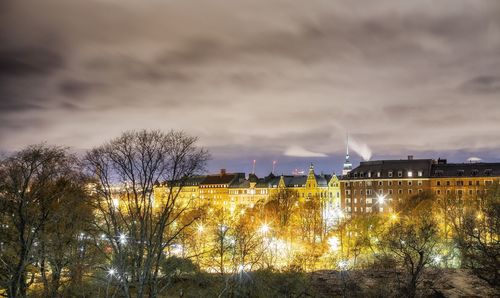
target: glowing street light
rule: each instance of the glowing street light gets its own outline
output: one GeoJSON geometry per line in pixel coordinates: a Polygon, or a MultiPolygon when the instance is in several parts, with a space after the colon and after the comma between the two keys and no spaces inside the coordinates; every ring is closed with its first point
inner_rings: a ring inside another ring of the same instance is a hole
{"type": "Polygon", "coordinates": [[[340,242],[338,238],[339,237],[333,236],[328,239],[328,243],[332,252],[337,252],[340,248],[340,242]]]}
{"type": "Polygon", "coordinates": [[[441,263],[442,259],[443,258],[439,255],[435,255],[433,259],[436,264],[437,264],[441,263]]]}
{"type": "Polygon", "coordinates": [[[263,224],[260,228],[260,232],[264,234],[267,234],[269,232],[270,228],[268,224],[263,224]]]}
{"type": "Polygon", "coordinates": [[[127,242],[126,235],[122,233],[122,234],[119,235],[119,240],[120,244],[125,245],[127,242]]]}
{"type": "Polygon", "coordinates": [[[379,205],[381,205],[385,203],[385,201],[386,195],[377,194],[377,201],[379,205]]]}
{"type": "Polygon", "coordinates": [[[244,271],[245,267],[243,264],[240,264],[237,269],[238,273],[242,273],[244,271]]]}
{"type": "Polygon", "coordinates": [[[116,270],[115,269],[111,267],[108,271],[108,275],[110,276],[114,276],[116,274],[116,270]]]}
{"type": "Polygon", "coordinates": [[[112,204],[115,210],[119,208],[119,199],[115,198],[112,199],[112,204]]]}
{"type": "Polygon", "coordinates": [[[392,213],[390,217],[390,218],[392,221],[396,221],[398,218],[397,214],[393,213],[392,213]]]}
{"type": "Polygon", "coordinates": [[[204,226],[200,224],[199,226],[198,224],[197,230],[199,233],[203,233],[204,229],[204,226]]]}
{"type": "Polygon", "coordinates": [[[222,233],[225,233],[227,231],[228,227],[225,225],[221,224],[220,223],[219,228],[222,233]]]}
{"type": "Polygon", "coordinates": [[[347,260],[343,260],[339,261],[338,265],[339,269],[343,271],[347,270],[348,266],[348,264],[349,264],[347,260]]]}

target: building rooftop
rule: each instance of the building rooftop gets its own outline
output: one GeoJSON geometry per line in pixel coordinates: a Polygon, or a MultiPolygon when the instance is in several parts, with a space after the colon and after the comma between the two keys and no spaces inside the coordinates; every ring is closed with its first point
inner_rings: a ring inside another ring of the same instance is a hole
{"type": "Polygon", "coordinates": [[[431,167],[434,162],[432,159],[414,159],[409,155],[408,159],[398,160],[378,160],[361,162],[359,166],[355,168],[348,174],[341,178],[347,180],[352,179],[374,179],[403,178],[407,178],[430,177],[431,171],[431,167]]]}
{"type": "Polygon", "coordinates": [[[222,168],[220,174],[212,175],[207,175],[204,180],[200,183],[200,186],[215,185],[226,185],[230,184],[235,181],[239,181],[239,179],[245,179],[245,173],[228,173],[223,169],[222,168]]]}
{"type": "Polygon", "coordinates": [[[461,176],[470,177],[500,177],[500,163],[484,163],[443,163],[433,164],[431,174],[432,177],[463,177],[461,176]]]}

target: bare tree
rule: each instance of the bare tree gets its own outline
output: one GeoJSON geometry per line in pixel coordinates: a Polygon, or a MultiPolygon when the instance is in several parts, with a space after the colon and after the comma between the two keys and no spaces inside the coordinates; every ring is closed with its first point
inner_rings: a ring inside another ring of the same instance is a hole
{"type": "Polygon", "coordinates": [[[294,190],[288,189],[279,189],[278,191],[270,195],[268,202],[265,205],[265,210],[272,216],[276,216],[278,222],[281,229],[287,227],[290,222],[293,213],[296,208],[296,204],[298,201],[298,192],[294,190]]]}
{"type": "Polygon", "coordinates": [[[498,183],[494,183],[494,186],[490,187],[482,199],[483,203],[481,209],[469,209],[461,214],[461,219],[454,227],[455,240],[462,254],[462,265],[466,268],[470,268],[477,276],[498,288],[500,284],[500,187],[498,183]]]}
{"type": "Polygon", "coordinates": [[[85,186],[88,179],[77,173],[71,176],[65,176],[53,187],[47,188],[48,192],[53,192],[55,187],[64,187],[66,191],[63,196],[52,202],[48,207],[51,211],[48,221],[41,228],[37,246],[35,250],[38,260],[39,270],[45,297],[57,297],[60,293],[60,288],[69,285],[74,288],[81,285],[83,276],[94,264],[93,247],[88,240],[86,232],[93,217],[93,212],[89,203],[89,196],[85,186]],[[70,271],[70,275],[64,273],[70,271]]]}
{"type": "MultiPolygon", "coordinates": [[[[59,210],[53,207],[64,200],[68,194],[81,187],[77,182],[78,172],[76,158],[67,154],[65,149],[41,144],[30,146],[16,153],[2,161],[0,167],[0,218],[2,225],[0,253],[1,281],[3,287],[7,288],[9,297],[26,296],[29,284],[34,281],[35,266],[40,257],[45,260],[44,255],[40,256],[40,245],[46,243],[44,235],[50,223],[59,210]]],[[[60,275],[62,268],[58,267],[53,279],[53,289],[57,291],[60,275]]],[[[52,262],[51,267],[56,265],[52,262]]]]}
{"type": "Polygon", "coordinates": [[[187,179],[203,170],[209,157],[206,151],[196,146],[197,138],[189,136],[182,132],[171,131],[167,133],[143,130],[127,132],[105,144],[90,151],[85,157],[87,168],[96,178],[97,199],[95,203],[97,214],[96,228],[102,233],[104,247],[108,247],[112,252],[109,259],[110,282],[118,282],[124,296],[157,297],[160,280],[160,261],[164,252],[190,223],[179,224],[178,219],[190,206],[177,207],[176,201],[187,179]],[[168,189],[164,198],[154,198],[153,189],[157,181],[171,181],[165,185],[168,189]]]}
{"type": "Polygon", "coordinates": [[[400,221],[391,226],[381,240],[382,249],[387,249],[390,255],[394,258],[398,265],[406,271],[406,280],[403,290],[408,297],[415,297],[418,284],[420,281],[424,268],[430,264],[436,254],[436,246],[438,242],[437,236],[438,232],[437,224],[428,212],[417,217],[402,217],[400,221]]]}

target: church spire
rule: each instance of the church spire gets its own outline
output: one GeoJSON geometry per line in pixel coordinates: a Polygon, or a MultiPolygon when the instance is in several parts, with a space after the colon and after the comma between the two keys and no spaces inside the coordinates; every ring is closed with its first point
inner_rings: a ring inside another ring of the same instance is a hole
{"type": "Polygon", "coordinates": [[[346,134],[346,161],[350,160],[349,159],[349,136],[347,132],[346,134]]]}
{"type": "Polygon", "coordinates": [[[342,175],[347,175],[352,169],[352,165],[349,159],[349,136],[347,132],[346,137],[346,157],[343,167],[342,175]]]}

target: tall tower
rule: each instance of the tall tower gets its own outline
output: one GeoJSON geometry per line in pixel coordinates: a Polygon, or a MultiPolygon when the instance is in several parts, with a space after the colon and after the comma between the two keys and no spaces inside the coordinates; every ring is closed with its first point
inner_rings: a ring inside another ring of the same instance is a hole
{"type": "Polygon", "coordinates": [[[347,175],[352,169],[352,165],[349,159],[349,146],[348,139],[348,135],[347,133],[346,140],[346,157],[345,161],[343,165],[343,168],[342,175],[347,175]]]}

